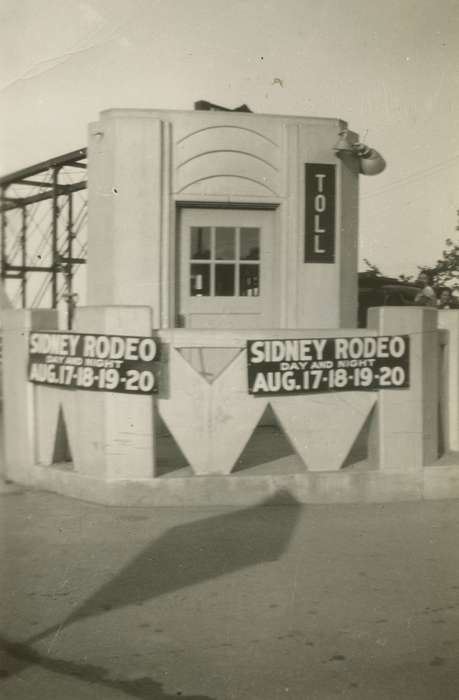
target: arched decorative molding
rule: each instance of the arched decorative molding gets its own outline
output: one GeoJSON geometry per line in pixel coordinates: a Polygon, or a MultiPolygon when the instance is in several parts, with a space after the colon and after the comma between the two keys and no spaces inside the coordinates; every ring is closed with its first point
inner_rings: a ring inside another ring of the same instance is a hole
{"type": "Polygon", "coordinates": [[[180,138],[176,143],[177,145],[181,144],[187,140],[200,133],[213,130],[224,129],[231,129],[239,131],[244,131],[257,136],[266,141],[270,143],[277,148],[279,148],[279,144],[278,144],[272,139],[261,132],[254,129],[249,128],[230,124],[219,124],[215,125],[206,126],[191,132],[180,138]]]}
{"type": "Polygon", "coordinates": [[[188,183],[178,190],[177,194],[181,194],[184,193],[195,185],[199,183],[211,180],[215,180],[221,178],[234,179],[246,181],[254,183],[258,185],[277,197],[278,193],[273,189],[261,181],[247,176],[232,174],[224,173],[226,174],[219,174],[211,175],[204,177],[198,178],[188,183]]]}

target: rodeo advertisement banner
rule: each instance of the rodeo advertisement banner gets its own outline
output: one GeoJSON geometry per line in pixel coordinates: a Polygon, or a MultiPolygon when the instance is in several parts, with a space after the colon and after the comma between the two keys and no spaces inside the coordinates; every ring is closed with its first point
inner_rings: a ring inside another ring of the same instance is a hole
{"type": "Polygon", "coordinates": [[[29,356],[28,379],[33,383],[87,390],[137,394],[150,394],[157,391],[158,346],[154,338],[114,335],[102,335],[52,332],[33,332],[29,338],[29,356]]]}
{"type": "Polygon", "coordinates": [[[391,336],[364,336],[360,337],[252,340],[247,341],[248,373],[248,392],[253,395],[280,394],[303,394],[325,392],[394,389],[401,389],[409,387],[409,337],[404,335],[391,336]]]}

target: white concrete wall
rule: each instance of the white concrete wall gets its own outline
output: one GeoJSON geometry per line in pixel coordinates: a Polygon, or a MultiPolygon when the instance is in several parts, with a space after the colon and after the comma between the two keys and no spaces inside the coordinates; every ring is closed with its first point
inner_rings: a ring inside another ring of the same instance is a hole
{"type": "Polygon", "coordinates": [[[57,312],[53,310],[36,309],[32,310],[3,310],[0,315],[3,332],[3,360],[1,369],[3,380],[3,432],[4,476],[14,481],[28,483],[32,482],[32,471],[36,461],[35,445],[36,435],[36,413],[34,387],[27,379],[28,363],[28,333],[34,330],[48,330],[57,328],[57,312]]]}
{"type": "Polygon", "coordinates": [[[392,390],[380,391],[376,411],[376,415],[371,442],[371,458],[380,470],[393,472],[421,470],[424,465],[434,463],[439,457],[438,430],[438,408],[439,384],[438,380],[439,344],[437,325],[437,310],[428,307],[386,307],[370,309],[368,315],[368,328],[382,335],[395,335],[410,334],[410,388],[402,391],[392,390]]]}
{"type": "MultiPolygon", "coordinates": [[[[136,396],[118,393],[68,390],[46,386],[36,386],[35,391],[37,410],[36,426],[37,438],[37,462],[44,465],[51,465],[59,412],[61,408],[65,420],[74,467],[81,474],[104,480],[129,478],[134,479],[152,478],[154,471],[154,431],[153,400],[151,396],[136,396]]],[[[74,332],[151,336],[151,310],[146,307],[85,307],[77,309],[74,332]]]]}
{"type": "Polygon", "coordinates": [[[160,120],[151,116],[138,116],[134,113],[119,120],[108,118],[90,127],[88,153],[88,305],[134,305],[149,306],[155,315],[153,321],[155,326],[159,326],[160,286],[162,277],[160,247],[161,239],[161,194],[163,185],[162,124],[160,120]]]}
{"type": "Polygon", "coordinates": [[[219,112],[180,112],[149,110],[111,110],[102,114],[100,121],[90,126],[89,141],[88,200],[89,204],[88,301],[89,305],[124,304],[147,305],[152,308],[154,328],[175,327],[177,208],[192,205],[268,207],[274,210],[277,260],[274,278],[280,307],[277,328],[335,328],[356,325],[357,207],[357,162],[336,157],[333,147],[344,124],[340,120],[219,112]],[[332,264],[304,263],[304,165],[308,162],[335,164],[336,171],[336,262],[332,264]]]}
{"type": "MultiPolygon", "coordinates": [[[[11,311],[4,313],[5,335],[5,424],[7,436],[6,460],[13,477],[27,480],[27,473],[35,463],[51,465],[59,410],[63,411],[76,472],[97,479],[148,479],[155,475],[155,436],[153,403],[197,474],[229,474],[268,403],[309,471],[336,471],[340,469],[354,440],[376,401],[377,406],[373,429],[372,454],[374,465],[381,471],[403,472],[417,470],[437,459],[438,355],[437,311],[432,309],[391,307],[372,310],[370,317],[373,326],[371,330],[340,329],[339,335],[410,334],[410,385],[408,389],[373,392],[347,392],[343,394],[280,396],[255,398],[247,393],[246,339],[298,337],[298,330],[254,331],[161,331],[159,337],[164,348],[161,388],[157,397],[71,390],[43,386],[35,387],[27,381],[27,348],[28,330],[55,325],[56,313],[11,311]],[[234,358],[210,384],[179,352],[184,348],[220,348],[235,349],[234,358]]],[[[152,317],[147,307],[89,307],[78,310],[76,331],[148,335],[152,317]]],[[[337,329],[300,331],[301,337],[336,337],[337,329]]]]}
{"type": "MultiPolygon", "coordinates": [[[[164,347],[162,384],[158,397],[136,396],[36,387],[27,381],[28,331],[56,328],[56,312],[42,311],[7,311],[2,315],[5,343],[5,389],[6,477],[27,485],[36,484],[80,497],[108,502],[132,502],[168,503],[224,503],[253,501],[258,487],[264,494],[278,488],[291,488],[301,502],[367,500],[452,497],[459,492],[459,465],[437,461],[438,351],[437,311],[432,309],[390,307],[371,311],[371,330],[339,329],[339,335],[410,334],[410,385],[409,389],[310,396],[282,396],[254,398],[247,394],[245,340],[258,336],[254,332],[166,330],[158,333],[164,347]],[[237,474],[227,478],[268,402],[308,472],[261,479],[237,474]],[[154,404],[199,478],[155,479],[154,404]],[[234,358],[211,385],[179,355],[181,348],[229,348],[236,351],[234,358]],[[372,415],[371,457],[374,469],[363,472],[340,468],[367,415],[372,415]],[[51,464],[59,406],[63,409],[73,461],[73,471],[64,471],[51,464]],[[160,482],[156,492],[148,490],[151,483],[160,482]],[[201,481],[212,473],[214,481],[201,481]]],[[[80,308],[76,328],[83,332],[132,333],[148,335],[152,320],[149,308],[80,308]]],[[[338,329],[300,331],[301,337],[337,337],[338,329]]],[[[298,337],[298,330],[263,331],[259,337],[298,337]]]]}

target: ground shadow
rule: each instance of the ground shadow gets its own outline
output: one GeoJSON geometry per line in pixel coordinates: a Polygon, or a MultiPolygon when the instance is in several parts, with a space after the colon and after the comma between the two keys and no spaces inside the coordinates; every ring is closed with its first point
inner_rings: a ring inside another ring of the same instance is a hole
{"type": "MultiPolygon", "coordinates": [[[[139,604],[170,592],[265,562],[279,559],[287,547],[299,517],[301,507],[287,491],[281,490],[257,506],[228,512],[172,528],[146,547],[108,582],[100,588],[59,624],[54,625],[21,643],[4,640],[3,647],[11,661],[2,675],[8,676],[20,673],[28,664],[38,664],[49,670],[121,690],[140,700],[161,700],[174,697],[163,693],[159,683],[150,678],[141,678],[133,680],[110,680],[104,668],[41,656],[30,645],[80,620],[129,605],[139,604]],[[289,504],[288,508],[268,508],[279,504],[289,504]]],[[[188,700],[213,700],[202,696],[180,695],[188,700]]]]}
{"type": "Polygon", "coordinates": [[[53,673],[71,677],[73,676],[88,683],[94,683],[105,688],[120,691],[139,700],[176,700],[178,696],[184,700],[216,700],[210,696],[198,695],[187,695],[180,692],[170,695],[163,690],[162,684],[149,677],[141,677],[127,680],[123,679],[112,679],[104,668],[90,664],[83,664],[62,659],[52,658],[41,654],[27,645],[12,642],[0,638],[0,648],[3,652],[0,670],[0,679],[19,674],[26,666],[37,665],[53,673]]]}
{"type": "Polygon", "coordinates": [[[28,640],[28,644],[38,641],[80,620],[134,604],[140,604],[160,596],[261,563],[279,559],[287,547],[299,517],[301,507],[288,491],[280,490],[268,499],[253,507],[231,511],[172,528],[145,548],[110,580],[86,600],[63,621],[39,633],[28,640]],[[268,508],[280,504],[289,504],[288,508],[268,508]]]}

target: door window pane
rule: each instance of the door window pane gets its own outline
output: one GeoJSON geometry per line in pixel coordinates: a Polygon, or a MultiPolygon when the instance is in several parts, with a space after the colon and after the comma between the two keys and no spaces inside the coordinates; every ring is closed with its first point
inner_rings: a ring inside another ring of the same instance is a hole
{"type": "Polygon", "coordinates": [[[231,264],[215,264],[215,296],[235,296],[235,265],[231,264]]]}
{"type": "Polygon", "coordinates": [[[197,264],[195,263],[190,266],[190,296],[210,296],[210,264],[197,264]]]}
{"type": "Polygon", "coordinates": [[[191,227],[191,259],[210,259],[211,255],[211,231],[210,227],[191,227]]]}
{"type": "Polygon", "coordinates": [[[239,280],[240,296],[259,296],[260,292],[259,265],[255,264],[241,264],[239,268],[239,280]]]}
{"type": "Polygon", "coordinates": [[[216,227],[215,232],[216,239],[215,240],[215,259],[220,260],[235,260],[235,227],[216,227]]]}
{"type": "Polygon", "coordinates": [[[257,227],[215,226],[193,227],[189,228],[191,236],[190,245],[190,276],[189,287],[191,296],[220,297],[238,296],[242,297],[259,296],[260,292],[260,247],[261,229],[257,227]]]}
{"type": "Polygon", "coordinates": [[[240,260],[259,260],[260,254],[260,228],[246,228],[242,227],[240,230],[240,260]]]}

